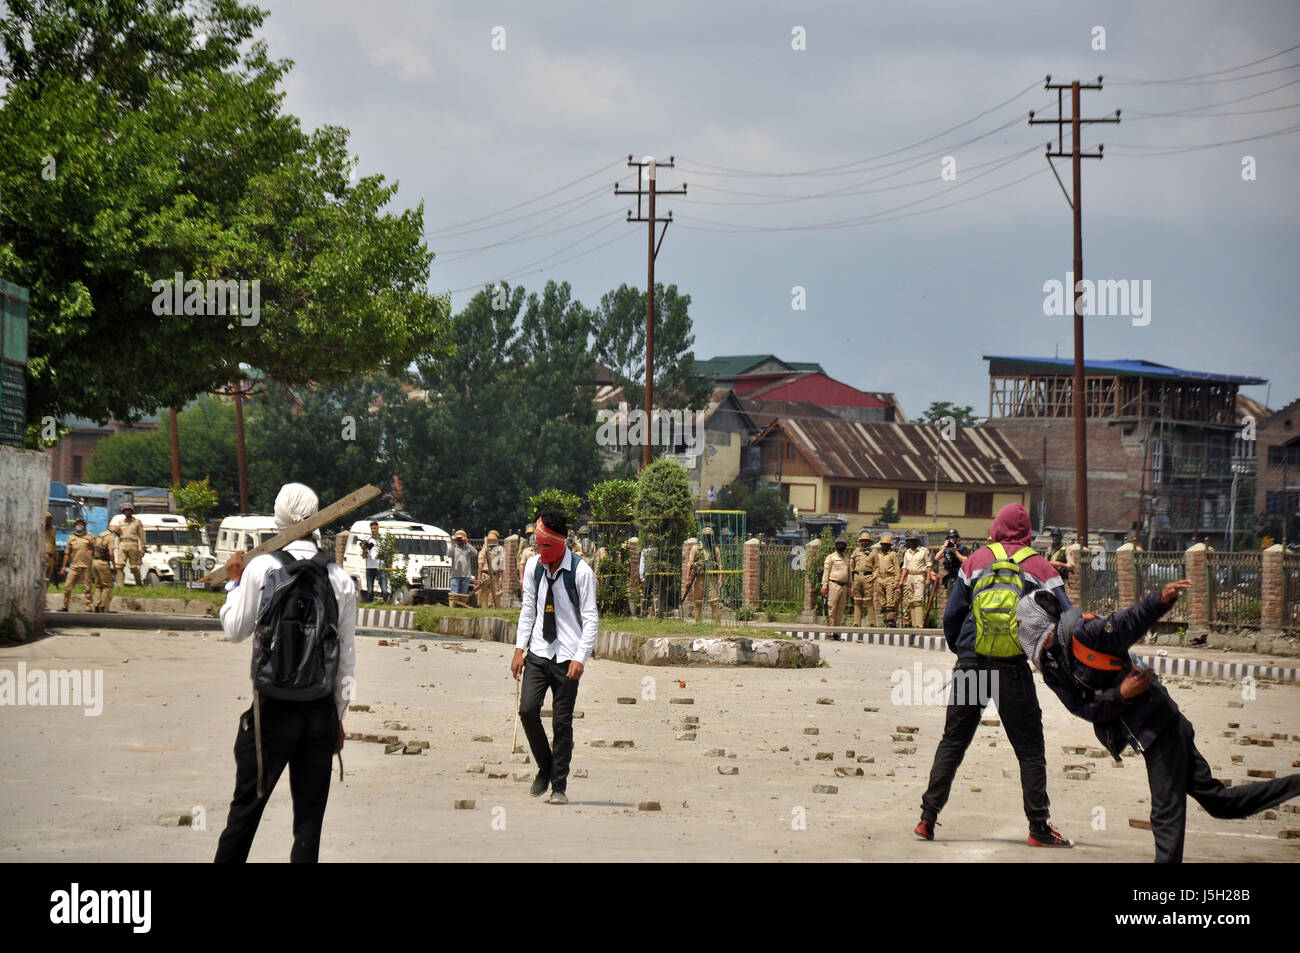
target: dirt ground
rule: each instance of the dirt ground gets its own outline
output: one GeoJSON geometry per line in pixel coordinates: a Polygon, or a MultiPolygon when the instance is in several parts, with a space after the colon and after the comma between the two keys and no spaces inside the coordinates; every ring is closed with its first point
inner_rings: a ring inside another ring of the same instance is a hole
{"type": "MultiPolygon", "coordinates": [[[[1071,716],[1041,684],[1053,820],[1078,845],[1072,851],[1028,849],[1015,759],[1001,726],[982,726],[959,772],[935,842],[920,842],[911,833],[943,721],[943,706],[894,704],[891,673],[950,669],[952,655],[911,649],[821,643],[830,667],[808,670],[653,668],[596,660],[588,667],[579,692],[573,765],[589,776],[570,778],[568,807],[555,807],[527,797],[534,766],[511,754],[513,688],[506,645],[415,637],[390,646],[358,637],[357,700],[371,711],[348,713],[346,729],[430,742],[422,755],[384,754],[384,745],[351,741],[344,748],[345,781],[334,775],[321,852],[322,861],[1026,861],[1056,863],[1151,860],[1151,834],[1128,823],[1148,816],[1149,798],[1143,762],[1062,753],[1065,745],[1099,748],[1089,726],[1071,716]],[[1091,764],[1088,780],[1068,780],[1064,767],[1091,764]],[[677,740],[689,716],[699,719],[696,740],[677,740]],[[835,768],[862,769],[863,776],[835,777],[835,768]],[[836,785],[838,793],[814,793],[814,785],[836,785]],[[658,812],[637,810],[644,801],[658,801],[658,812]],[[472,811],[453,808],[462,799],[476,802],[472,811]]],[[[219,642],[217,632],[67,629],[34,644],[0,648],[0,668],[103,669],[105,702],[98,718],[71,707],[0,706],[0,861],[210,861],[235,782],[232,750],[238,715],[249,705],[249,645],[219,642]],[[161,826],[164,815],[200,817],[194,826],[161,826]]],[[[1252,767],[1287,774],[1300,753],[1300,687],[1259,685],[1256,698],[1235,709],[1240,687],[1166,680],[1198,731],[1198,745],[1218,775],[1241,785],[1252,767]],[[1286,733],[1273,747],[1241,746],[1222,734],[1237,721],[1236,735],[1286,733]]],[[[1300,861],[1300,840],[1279,840],[1279,829],[1300,827],[1300,813],[1220,822],[1190,804],[1187,861],[1300,861]]],[[[291,807],[286,776],[270,801],[250,860],[287,861],[291,840],[291,807]]]]}

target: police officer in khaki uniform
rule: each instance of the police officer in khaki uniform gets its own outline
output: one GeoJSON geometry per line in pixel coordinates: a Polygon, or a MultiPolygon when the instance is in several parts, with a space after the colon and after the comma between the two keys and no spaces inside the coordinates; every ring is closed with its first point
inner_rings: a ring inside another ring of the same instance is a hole
{"type": "Polygon", "coordinates": [[[919,532],[912,530],[906,534],[906,548],[902,556],[902,584],[903,602],[912,627],[917,628],[925,627],[924,610],[925,588],[931,577],[931,555],[926,547],[920,545],[919,532]]]}
{"type": "Polygon", "coordinates": [[[69,536],[64,556],[63,571],[67,573],[62,607],[59,611],[68,612],[73,588],[80,583],[84,584],[88,609],[94,606],[95,585],[92,570],[94,537],[85,531],[85,519],[77,519],[74,524],[74,532],[69,536]]]}
{"type": "Polygon", "coordinates": [[[1050,541],[1045,554],[1048,561],[1064,580],[1072,569],[1069,564],[1067,550],[1063,543],[1063,532],[1058,528],[1053,528],[1050,533],[1050,541]]]}
{"type": "Polygon", "coordinates": [[[125,586],[125,569],[129,563],[137,586],[143,586],[141,574],[141,555],[144,544],[143,524],[135,517],[133,505],[128,503],[122,508],[124,518],[119,522],[118,533],[119,564],[117,568],[117,585],[125,586]]]}
{"type": "Polygon", "coordinates": [[[597,555],[597,548],[595,543],[590,537],[590,527],[584,524],[578,531],[578,543],[577,550],[584,562],[594,569],[596,564],[597,555]]]}
{"type": "Polygon", "coordinates": [[[705,526],[701,535],[701,539],[693,543],[687,558],[689,589],[693,603],[694,621],[698,623],[702,618],[702,610],[706,589],[708,590],[712,621],[715,625],[721,622],[721,603],[718,597],[717,581],[709,579],[710,571],[716,562],[712,527],[705,526]]]}
{"type": "Polygon", "coordinates": [[[537,553],[535,545],[535,532],[533,523],[529,523],[525,528],[523,536],[525,542],[518,552],[517,557],[517,565],[521,588],[523,583],[523,576],[527,560],[537,553]]]}
{"type": "Polygon", "coordinates": [[[871,557],[871,533],[864,527],[858,537],[859,548],[855,550],[850,558],[850,568],[852,575],[852,595],[854,606],[854,626],[861,626],[865,606],[869,611],[869,624],[875,626],[875,612],[871,597],[873,579],[870,567],[871,557]]]}
{"type": "Polygon", "coordinates": [[[880,550],[874,554],[871,569],[874,574],[876,593],[880,605],[883,625],[888,626],[895,625],[901,585],[901,567],[898,554],[893,551],[893,538],[890,532],[881,533],[879,542],[880,550]]]}
{"type": "Polygon", "coordinates": [[[117,534],[115,530],[108,529],[94,537],[92,547],[92,575],[96,590],[92,600],[95,613],[103,613],[111,611],[109,607],[112,597],[114,570],[113,550],[117,544],[117,534]]]}
{"type": "Polygon", "coordinates": [[[832,626],[838,627],[842,624],[843,614],[851,580],[849,559],[846,557],[847,539],[842,535],[835,540],[835,552],[829,553],[824,562],[822,580],[822,594],[827,597],[828,623],[832,626]]]}
{"type": "Polygon", "coordinates": [[[501,586],[501,575],[503,563],[503,548],[500,544],[497,530],[490,530],[485,539],[483,549],[479,556],[479,587],[478,591],[480,608],[496,608],[499,604],[499,594],[501,586]]]}
{"type": "Polygon", "coordinates": [[[46,560],[46,567],[47,581],[52,584],[56,581],[58,565],[57,560],[57,546],[56,533],[53,523],[53,517],[51,512],[47,512],[44,527],[44,548],[46,560]]]}

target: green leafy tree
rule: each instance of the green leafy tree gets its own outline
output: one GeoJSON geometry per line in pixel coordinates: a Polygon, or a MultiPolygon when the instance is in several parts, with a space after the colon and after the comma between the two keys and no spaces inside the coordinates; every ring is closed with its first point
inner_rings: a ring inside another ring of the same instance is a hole
{"type": "Polygon", "coordinates": [[[681,548],[695,528],[694,503],[686,470],[677,462],[668,458],[661,458],[654,461],[641,472],[634,510],[636,524],[643,548],[653,546],[657,553],[655,569],[670,572],[679,569],[681,548]]]}
{"type": "Polygon", "coordinates": [[[546,489],[528,499],[528,507],[532,519],[536,519],[542,511],[554,509],[563,512],[570,524],[574,524],[578,521],[581,511],[581,497],[555,489],[546,489]]]}
{"type": "Polygon", "coordinates": [[[886,502],[882,508],[878,522],[882,524],[887,525],[898,522],[901,518],[895,507],[895,503],[894,498],[890,497],[886,502]]]}
{"type": "Polygon", "coordinates": [[[428,295],[429,254],[423,242],[423,206],[395,214],[384,211],[397,190],[379,175],[348,182],[354,164],[343,128],[327,126],[310,133],[281,108],[289,62],[272,60],[257,35],[266,13],[233,0],[11,0],[0,20],[0,76],[6,81],[0,129],[0,273],[31,290],[28,421],[48,415],[130,420],[159,407],[176,406],[239,377],[247,364],[289,385],[336,380],[379,367],[400,370],[418,353],[434,355],[445,349],[447,301],[428,295]],[[178,271],[186,280],[246,282],[241,313],[218,313],[192,294],[186,314],[172,314],[170,281],[178,271]]]}
{"type": "Polygon", "coordinates": [[[335,384],[291,388],[270,380],[255,401],[255,412],[246,428],[250,493],[255,508],[270,512],[280,487],[287,482],[302,482],[314,489],[323,505],[369,483],[390,490],[395,467],[392,457],[398,449],[385,431],[384,408],[406,401],[398,380],[383,374],[373,374],[335,384]]]}
{"type": "MultiPolygon", "coordinates": [[[[182,474],[196,477],[201,474],[218,496],[224,511],[234,512],[239,500],[234,404],[209,396],[204,396],[178,413],[178,437],[182,474]]],[[[114,433],[100,441],[87,466],[87,477],[90,482],[156,486],[171,485],[170,422],[165,417],[157,430],[114,433]]],[[[250,434],[257,418],[250,414],[246,419],[250,434]]]]}
{"type": "Polygon", "coordinates": [[[531,517],[527,500],[544,486],[575,494],[590,486],[600,474],[594,410],[595,364],[585,346],[590,330],[590,313],[572,297],[569,285],[548,282],[542,293],[526,297],[523,288],[486,288],[451,320],[457,348],[449,358],[419,362],[414,380],[428,397],[407,401],[384,417],[401,449],[398,467],[408,508],[439,524],[521,528],[531,517]]]}
{"type": "Polygon", "coordinates": [[[747,529],[752,534],[763,534],[769,538],[781,530],[791,517],[790,507],[781,500],[778,492],[769,487],[761,487],[755,492],[738,480],[720,489],[713,508],[745,511],[747,529]]]}
{"type": "Polygon", "coordinates": [[[593,521],[600,522],[620,523],[631,522],[637,493],[637,485],[635,481],[620,479],[612,479],[596,483],[588,493],[588,500],[593,521]]]}
{"type": "Polygon", "coordinates": [[[935,424],[941,421],[946,417],[953,417],[957,426],[979,426],[979,419],[975,416],[972,406],[956,406],[946,401],[937,401],[931,403],[921,416],[922,423],[935,424]]]}
{"type": "MultiPolygon", "coordinates": [[[[694,374],[693,329],[689,314],[690,296],[679,294],[676,285],[655,284],[655,304],[654,405],[658,407],[687,410],[703,408],[707,404],[713,382],[694,374]]],[[[644,292],[624,284],[603,296],[594,316],[594,356],[613,372],[616,382],[623,387],[627,402],[631,408],[644,408],[646,299],[644,292]]]]}

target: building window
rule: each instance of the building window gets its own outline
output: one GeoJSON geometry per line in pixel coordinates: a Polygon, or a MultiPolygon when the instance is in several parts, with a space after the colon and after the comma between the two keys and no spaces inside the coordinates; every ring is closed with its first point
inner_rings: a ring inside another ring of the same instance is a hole
{"type": "Polygon", "coordinates": [[[992,517],[993,493],[966,493],[965,498],[965,517],[992,517]]]}
{"type": "Polygon", "coordinates": [[[782,502],[789,505],[790,493],[790,484],[782,483],[780,487],[780,497],[782,502]]]}
{"type": "Polygon", "coordinates": [[[1267,492],[1266,497],[1266,509],[1267,513],[1288,514],[1293,513],[1300,509],[1300,493],[1292,492],[1267,492]]]}
{"type": "Polygon", "coordinates": [[[857,512],[859,507],[859,489],[855,487],[849,487],[831,486],[830,491],[830,510],[840,512],[857,512]]]}
{"type": "Polygon", "coordinates": [[[926,491],[908,490],[901,490],[899,494],[899,514],[906,516],[926,516],[926,491]]]}
{"type": "Polygon", "coordinates": [[[81,483],[82,479],[82,457],[75,454],[72,458],[72,468],[73,482],[81,483]]]}
{"type": "Polygon", "coordinates": [[[1286,446],[1269,446],[1268,451],[1268,466],[1300,466],[1300,444],[1286,446]]]}
{"type": "Polygon", "coordinates": [[[788,440],[784,445],[784,459],[788,460],[792,460],[795,458],[794,447],[788,440]]]}

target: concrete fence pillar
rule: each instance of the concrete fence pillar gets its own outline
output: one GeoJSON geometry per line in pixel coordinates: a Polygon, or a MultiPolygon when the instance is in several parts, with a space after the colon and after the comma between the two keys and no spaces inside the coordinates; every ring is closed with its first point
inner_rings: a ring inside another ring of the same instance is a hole
{"type": "Polygon", "coordinates": [[[641,583],[639,573],[640,546],[638,537],[630,537],[625,544],[628,556],[628,585],[629,593],[636,592],[641,583]]]}
{"type": "Polygon", "coordinates": [[[520,594],[519,567],[517,561],[519,552],[522,547],[520,537],[516,534],[512,534],[503,541],[503,589],[505,594],[517,598],[520,594]]]}
{"type": "Polygon", "coordinates": [[[1191,585],[1188,595],[1188,629],[1208,627],[1210,619],[1210,595],[1207,554],[1205,544],[1197,543],[1188,549],[1185,554],[1185,570],[1191,585]]]}
{"type": "MultiPolygon", "coordinates": [[[[815,609],[818,592],[814,589],[811,575],[805,573],[804,590],[804,611],[811,611],[815,609]]],[[[810,569],[818,568],[818,557],[820,549],[820,539],[813,539],[806,548],[806,567],[810,569]]]]}
{"type": "Polygon", "coordinates": [[[1283,561],[1284,550],[1281,544],[1275,544],[1262,552],[1261,601],[1261,629],[1268,631],[1281,631],[1284,621],[1284,601],[1285,595],[1283,561]]]}
{"type": "Polygon", "coordinates": [[[760,566],[760,542],[755,538],[749,538],[744,545],[743,570],[743,593],[744,605],[751,607],[757,607],[760,602],[759,580],[760,566]]]}
{"type": "Polygon", "coordinates": [[[1130,543],[1125,543],[1117,549],[1115,554],[1118,592],[1118,600],[1119,608],[1125,608],[1135,603],[1138,599],[1136,573],[1135,547],[1130,543]]]}
{"type": "Polygon", "coordinates": [[[1086,612],[1086,607],[1081,605],[1081,593],[1082,573],[1085,569],[1082,562],[1073,569],[1075,570],[1065,574],[1064,580],[1066,592],[1072,606],[1086,612]]]}

